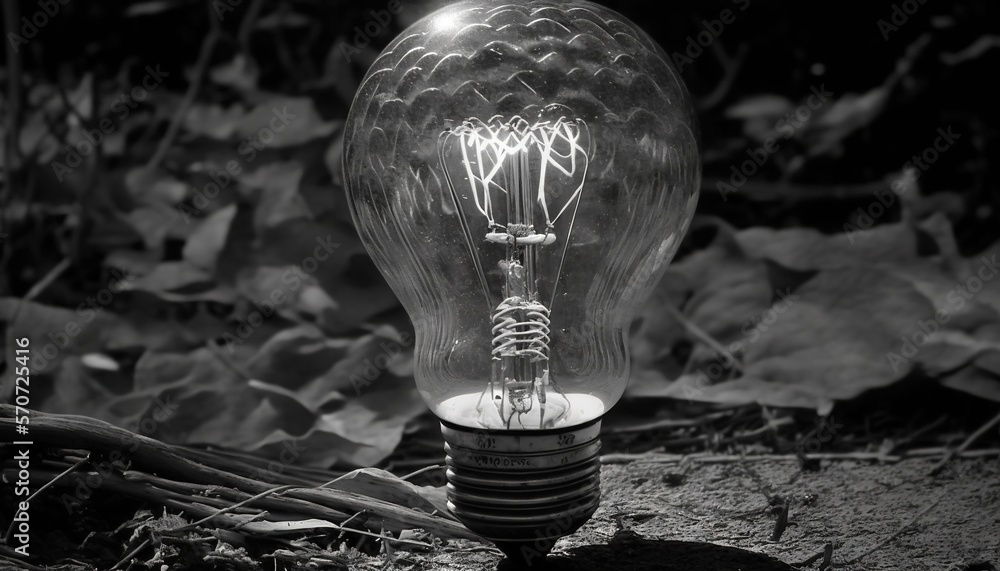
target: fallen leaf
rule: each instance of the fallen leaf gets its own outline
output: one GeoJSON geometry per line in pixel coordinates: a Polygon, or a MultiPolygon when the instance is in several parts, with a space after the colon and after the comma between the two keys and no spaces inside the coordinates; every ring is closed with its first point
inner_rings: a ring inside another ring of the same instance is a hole
{"type": "Polygon", "coordinates": [[[993,352],[982,356],[973,363],[957,372],[946,377],[941,381],[942,385],[968,394],[973,396],[990,400],[996,402],[1000,402],[1000,353],[993,352]]]}
{"type": "Polygon", "coordinates": [[[240,123],[246,115],[246,111],[240,104],[224,107],[218,104],[200,104],[196,103],[191,106],[184,118],[183,126],[186,132],[195,135],[222,141],[227,141],[233,138],[240,123]]]}
{"type": "Polygon", "coordinates": [[[306,433],[299,435],[290,434],[283,430],[276,431],[260,441],[253,449],[268,455],[279,454],[283,442],[292,439],[306,448],[297,458],[303,465],[325,467],[343,463],[354,466],[370,466],[383,460],[399,445],[405,426],[410,420],[427,411],[427,407],[420,398],[411,380],[387,376],[369,391],[344,403],[342,409],[321,415],[306,433]]]}
{"type": "Polygon", "coordinates": [[[147,250],[157,250],[162,247],[164,239],[170,236],[186,236],[188,232],[188,227],[181,214],[175,207],[161,202],[137,207],[123,216],[124,221],[135,230],[142,238],[147,250]]]}
{"type": "Polygon", "coordinates": [[[122,397],[115,403],[119,411],[135,410],[136,403],[140,405],[138,414],[154,421],[149,435],[169,443],[186,444],[210,444],[240,448],[265,436],[280,426],[281,419],[274,414],[268,423],[256,417],[252,423],[247,421],[250,413],[259,407],[263,398],[260,393],[252,389],[231,363],[243,363],[249,352],[238,347],[231,355],[223,347],[221,355],[214,354],[212,350],[203,348],[187,353],[155,353],[147,351],[135,365],[135,388],[131,394],[122,397]],[[157,401],[168,403],[168,410],[156,415],[157,401]]]}
{"type": "Polygon", "coordinates": [[[236,132],[238,137],[262,148],[282,148],[298,145],[319,138],[328,136],[341,125],[341,121],[323,121],[315,109],[312,99],[308,97],[279,97],[257,106],[253,109],[239,122],[236,132]]]}
{"type": "MultiPolygon", "coordinates": [[[[76,309],[49,306],[34,302],[7,297],[0,299],[0,319],[6,326],[5,347],[17,347],[15,339],[27,338],[32,349],[30,366],[33,374],[38,375],[55,371],[66,356],[103,352],[108,341],[114,335],[118,325],[118,317],[101,306],[95,298],[93,304],[88,304],[83,299],[76,309]]],[[[13,383],[5,383],[6,392],[13,393],[13,383]]]]}
{"type": "Polygon", "coordinates": [[[917,321],[933,317],[932,305],[909,284],[884,272],[867,268],[840,268],[835,271],[823,271],[800,287],[780,312],[775,311],[772,322],[762,319],[742,343],[745,356],[743,377],[718,382],[696,372],[676,382],[663,392],[665,396],[735,405],[758,403],[770,406],[806,407],[828,412],[833,401],[851,399],[868,390],[890,384],[906,376],[914,364],[902,353],[907,339],[918,331],[917,321]]]}
{"type": "Polygon", "coordinates": [[[148,273],[139,277],[126,285],[126,289],[147,291],[155,294],[164,299],[179,301],[189,299],[188,295],[169,296],[172,291],[195,286],[202,286],[207,290],[212,285],[213,277],[211,272],[188,261],[179,261],[163,262],[158,264],[148,273]]]}
{"type": "Polygon", "coordinates": [[[201,222],[188,239],[183,250],[183,258],[188,262],[210,274],[214,272],[217,258],[224,248],[229,231],[230,225],[236,215],[237,207],[234,203],[215,212],[201,222]]]}
{"type": "Polygon", "coordinates": [[[303,172],[302,164],[295,162],[284,162],[282,163],[273,163],[239,177],[240,182],[247,187],[260,190],[254,215],[254,225],[258,234],[285,221],[312,217],[309,207],[298,191],[303,172]]]}
{"type": "Polygon", "coordinates": [[[132,197],[140,204],[165,204],[171,207],[184,200],[188,191],[187,185],[174,177],[163,169],[141,166],[130,169],[127,173],[125,179],[125,184],[132,197]]]}
{"type": "Polygon", "coordinates": [[[212,68],[209,72],[209,77],[214,83],[231,87],[242,92],[252,91],[256,88],[259,77],[259,70],[253,61],[241,52],[235,55],[233,59],[226,63],[212,68]]]}
{"type": "Polygon", "coordinates": [[[386,471],[374,468],[362,468],[348,473],[323,486],[324,487],[376,498],[398,505],[428,513],[436,512],[443,517],[452,519],[443,487],[417,486],[386,471]]]}

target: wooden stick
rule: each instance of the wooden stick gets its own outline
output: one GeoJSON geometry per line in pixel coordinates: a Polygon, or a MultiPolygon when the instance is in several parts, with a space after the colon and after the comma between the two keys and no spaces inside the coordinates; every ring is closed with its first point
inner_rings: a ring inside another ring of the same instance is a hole
{"type": "Polygon", "coordinates": [[[894,540],[916,523],[917,520],[930,511],[940,503],[944,496],[944,494],[931,504],[927,506],[916,515],[909,523],[898,530],[890,536],[877,544],[872,548],[851,560],[846,563],[848,565],[853,565],[890,542],[894,540]]]}
{"type": "MultiPolygon", "coordinates": [[[[618,453],[601,456],[602,464],[625,464],[634,462],[657,463],[674,463],[687,462],[713,464],[718,463],[775,461],[795,462],[801,459],[841,461],[851,460],[862,461],[877,461],[893,463],[908,459],[917,459],[937,456],[945,453],[944,449],[919,449],[899,455],[885,455],[875,452],[833,453],[811,453],[800,456],[789,454],[730,455],[704,454],[666,454],[660,453],[632,454],[618,453]]],[[[956,457],[969,459],[974,458],[1000,456],[1000,449],[983,449],[957,453],[956,457]]]]}
{"type": "Polygon", "coordinates": [[[979,438],[995,426],[1000,425],[1000,412],[998,414],[968,437],[959,447],[952,452],[950,452],[935,465],[928,474],[932,476],[937,474],[955,455],[963,452],[979,438]]]}
{"type": "MultiPolygon", "coordinates": [[[[96,419],[80,416],[50,414],[32,411],[32,435],[35,445],[86,450],[107,455],[117,452],[132,468],[122,475],[113,471],[106,475],[95,472],[82,473],[83,477],[96,475],[100,477],[100,487],[162,503],[165,499],[190,502],[196,492],[216,491],[222,498],[198,498],[204,503],[213,503],[219,508],[275,489],[274,485],[210,466],[198,461],[212,456],[203,452],[169,445],[125,430],[96,419]]],[[[287,488],[281,496],[263,497],[256,501],[263,507],[278,508],[291,514],[303,509],[322,510],[324,519],[344,520],[347,514],[368,510],[372,520],[392,531],[419,528],[439,536],[481,540],[478,536],[464,527],[450,514],[430,514],[375,497],[334,489],[316,489],[295,485],[287,488]]],[[[14,407],[0,404],[0,434],[14,434],[14,407]]],[[[78,482],[79,473],[58,482],[62,486],[71,481],[78,482]]]]}

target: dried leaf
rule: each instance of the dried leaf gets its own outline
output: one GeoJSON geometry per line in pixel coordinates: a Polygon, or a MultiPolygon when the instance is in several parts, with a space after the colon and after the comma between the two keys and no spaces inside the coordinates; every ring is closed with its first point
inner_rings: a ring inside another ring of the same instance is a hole
{"type": "MultiPolygon", "coordinates": [[[[0,319],[6,326],[5,347],[17,347],[14,338],[29,338],[32,347],[31,372],[37,375],[54,371],[65,357],[103,351],[109,342],[116,336],[120,322],[117,316],[106,310],[94,298],[94,304],[81,303],[75,310],[47,305],[8,297],[0,299],[0,319]]],[[[12,387],[14,383],[4,383],[4,387],[12,387]]]]}
{"type": "Polygon", "coordinates": [[[125,179],[126,186],[132,196],[138,203],[151,205],[164,204],[172,207],[183,200],[187,194],[187,185],[160,168],[148,168],[143,166],[130,169],[127,173],[125,179]]]}
{"type": "Polygon", "coordinates": [[[156,250],[162,246],[165,238],[169,237],[184,237],[190,232],[189,228],[180,212],[173,206],[160,202],[137,207],[122,218],[130,226],[141,236],[147,249],[156,250]]]}
{"type": "Polygon", "coordinates": [[[320,416],[306,434],[294,435],[282,430],[276,431],[260,441],[253,449],[258,450],[267,455],[279,454],[283,442],[293,439],[305,448],[297,458],[303,465],[328,467],[341,462],[355,466],[370,466],[383,460],[399,445],[405,426],[410,420],[427,411],[411,380],[387,376],[369,390],[358,397],[346,402],[341,409],[320,416]]]}
{"type": "Polygon", "coordinates": [[[237,212],[237,207],[234,203],[215,212],[199,224],[186,243],[183,252],[184,259],[197,267],[205,270],[210,273],[214,272],[218,256],[224,248],[231,224],[237,212]]]}
{"type": "Polygon", "coordinates": [[[118,401],[117,406],[122,407],[131,402],[147,403],[143,415],[150,415],[156,399],[169,403],[170,411],[155,418],[155,434],[150,435],[167,442],[189,444],[211,444],[241,448],[271,432],[280,425],[281,418],[274,413],[266,420],[252,414],[261,404],[263,397],[248,386],[247,382],[225,360],[237,363],[246,358],[246,353],[237,347],[231,356],[224,348],[221,356],[207,349],[199,349],[190,353],[145,353],[135,367],[135,390],[118,401]]]}
{"type": "Polygon", "coordinates": [[[259,234],[272,227],[286,221],[302,218],[313,218],[309,208],[299,193],[299,186],[303,172],[302,164],[296,162],[270,163],[257,170],[239,177],[240,181],[247,187],[260,190],[254,217],[254,226],[259,234]]]}
{"type": "Polygon", "coordinates": [[[127,285],[126,289],[147,291],[167,300],[182,301],[191,297],[187,295],[179,295],[171,298],[171,292],[185,288],[196,286],[203,286],[206,290],[210,287],[214,277],[210,271],[185,260],[174,262],[163,262],[159,264],[150,272],[136,279],[127,285]]]}
{"type": "Polygon", "coordinates": [[[237,90],[246,92],[253,91],[256,87],[259,76],[259,70],[253,61],[241,53],[237,53],[230,62],[212,68],[209,73],[209,77],[214,83],[231,87],[237,90]]]}
{"type": "Polygon", "coordinates": [[[996,402],[1000,402],[1000,353],[993,352],[980,356],[974,363],[941,380],[942,384],[947,387],[958,390],[973,396],[990,400],[996,402]]]}
{"type": "Polygon", "coordinates": [[[228,107],[223,107],[217,104],[193,104],[185,116],[183,124],[185,131],[194,135],[202,136],[217,140],[228,140],[232,139],[240,123],[246,115],[246,110],[239,104],[228,107]]]}
{"type": "Polygon", "coordinates": [[[692,374],[676,381],[662,395],[734,405],[757,403],[773,406],[805,407],[828,411],[833,401],[850,399],[870,389],[888,385],[907,375],[914,363],[902,354],[905,343],[899,335],[916,333],[918,320],[933,318],[932,305],[909,284],[882,271],[859,268],[841,268],[835,271],[824,271],[800,287],[771,322],[761,321],[744,341],[745,361],[743,377],[710,384],[704,375],[692,374]]]}
{"type": "Polygon", "coordinates": [[[361,468],[344,475],[324,487],[377,498],[395,504],[430,513],[436,512],[444,517],[451,517],[443,487],[417,486],[386,471],[374,468],[361,468]]]}
{"type": "Polygon", "coordinates": [[[340,125],[342,121],[323,121],[315,109],[312,99],[305,97],[280,97],[258,105],[241,120],[237,128],[237,136],[242,139],[246,139],[253,145],[263,148],[282,148],[298,145],[312,140],[330,135],[340,125]]]}

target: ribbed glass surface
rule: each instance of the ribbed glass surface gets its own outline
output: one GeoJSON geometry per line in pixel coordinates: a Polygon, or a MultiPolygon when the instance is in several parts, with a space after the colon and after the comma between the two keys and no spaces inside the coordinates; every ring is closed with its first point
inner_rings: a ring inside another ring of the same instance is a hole
{"type": "Polygon", "coordinates": [[[369,252],[412,318],[416,331],[416,382],[424,398],[440,417],[468,426],[540,428],[577,424],[600,415],[620,398],[628,379],[627,329],[636,312],[674,254],[695,208],[700,176],[696,121],[688,93],[662,50],[634,24],[604,7],[581,1],[490,2],[461,2],[426,17],[401,34],[379,57],[363,81],[347,120],[345,146],[345,174],[353,217],[369,252]]]}

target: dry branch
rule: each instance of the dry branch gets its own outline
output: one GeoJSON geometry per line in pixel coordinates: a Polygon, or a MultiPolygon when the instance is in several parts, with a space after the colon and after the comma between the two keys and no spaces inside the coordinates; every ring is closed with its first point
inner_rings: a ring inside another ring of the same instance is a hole
{"type": "MultiPolygon", "coordinates": [[[[43,449],[54,458],[31,472],[37,483],[72,489],[98,481],[100,490],[157,503],[207,521],[201,525],[231,529],[250,535],[278,532],[281,523],[308,520],[323,520],[322,528],[341,530],[340,524],[348,520],[356,521],[373,533],[398,532],[407,529],[422,529],[441,538],[480,539],[448,514],[435,509],[433,513],[415,508],[398,494],[399,480],[384,475],[386,492],[383,497],[318,485],[316,481],[321,473],[311,470],[292,478],[290,483],[280,486],[247,476],[259,469],[233,456],[213,455],[193,448],[170,445],[89,417],[32,412],[30,428],[34,449],[43,449]],[[92,462],[79,462],[79,450],[91,454],[92,462]],[[115,462],[116,469],[108,470],[111,463],[101,461],[107,458],[115,462]],[[247,526],[247,521],[261,521],[262,525],[247,526]],[[80,465],[77,470],[67,470],[75,461],[80,465]]],[[[0,444],[11,445],[15,427],[13,406],[0,404],[0,444]]],[[[7,463],[3,474],[9,477],[16,467],[7,463]]],[[[329,473],[322,480],[329,483],[339,474],[329,473]]],[[[369,486],[366,491],[379,493],[378,486],[369,486]]]]}

